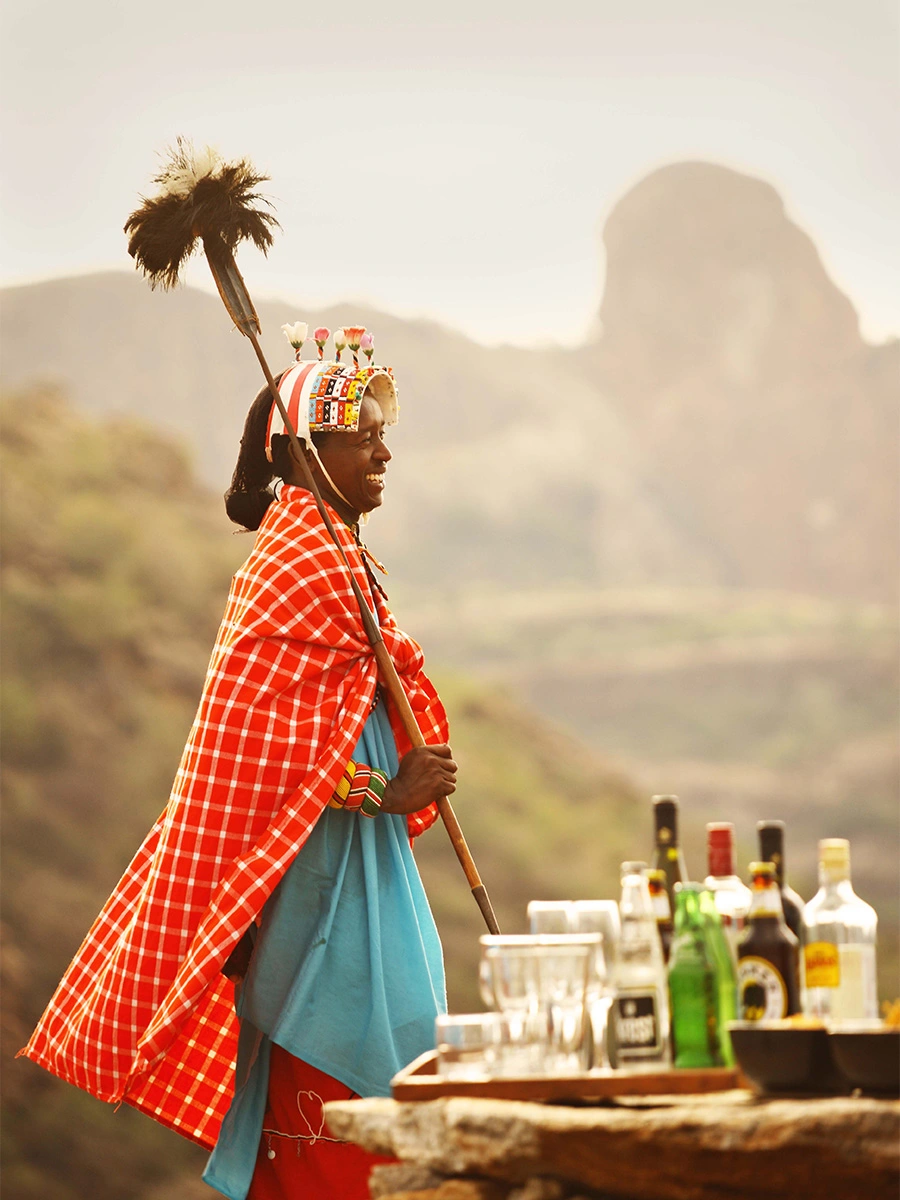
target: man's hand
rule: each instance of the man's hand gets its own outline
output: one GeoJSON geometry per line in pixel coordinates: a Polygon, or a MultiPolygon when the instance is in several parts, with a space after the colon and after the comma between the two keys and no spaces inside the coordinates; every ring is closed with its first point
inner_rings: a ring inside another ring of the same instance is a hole
{"type": "Polygon", "coordinates": [[[386,785],[381,810],[389,813],[406,814],[418,811],[454,792],[457,767],[449,745],[415,747],[401,759],[397,775],[386,785]]]}

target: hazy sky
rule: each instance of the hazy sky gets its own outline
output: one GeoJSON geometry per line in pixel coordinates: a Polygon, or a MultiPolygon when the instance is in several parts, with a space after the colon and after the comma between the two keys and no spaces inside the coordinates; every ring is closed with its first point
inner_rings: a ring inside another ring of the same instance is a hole
{"type": "MultiPolygon", "coordinates": [[[[431,316],[485,341],[578,341],[592,319],[602,286],[601,221],[624,191],[656,166],[686,158],[711,159],[764,178],[778,186],[792,216],[816,240],[830,273],[858,306],[865,335],[877,341],[900,330],[900,144],[898,136],[898,5],[887,0],[571,0],[501,2],[322,4],[220,0],[153,0],[148,4],[6,0],[2,20],[3,169],[0,256],[4,284],[107,267],[132,268],[120,227],[156,168],[156,153],[179,134],[215,144],[228,157],[247,156],[273,176],[269,189],[284,228],[268,261],[245,247],[239,260],[253,292],[293,298],[287,317],[303,317],[303,305],[361,298],[402,314],[431,316]]],[[[189,279],[207,287],[205,268],[193,268],[189,279]]]]}

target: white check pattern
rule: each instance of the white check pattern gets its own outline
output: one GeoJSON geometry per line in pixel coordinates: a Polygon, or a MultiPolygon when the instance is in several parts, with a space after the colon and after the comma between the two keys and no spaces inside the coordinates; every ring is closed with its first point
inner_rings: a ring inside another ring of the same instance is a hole
{"type": "MultiPolygon", "coordinates": [[[[212,1146],[231,1097],[237,1034],[232,985],[219,973],[223,963],[293,860],[334,791],[370,711],[377,684],[375,660],[364,633],[346,571],[308,492],[287,486],[267,513],[250,557],[235,576],[196,715],[168,803],[89,932],[22,1053],[60,1077],[110,1102],[123,1100],[205,1146],[212,1146]]],[[[444,708],[424,673],[421,648],[401,631],[379,595],[373,597],[384,637],[427,742],[446,742],[449,733],[444,708]]],[[[335,525],[362,592],[372,595],[356,543],[335,514],[335,525]]],[[[407,818],[412,839],[437,819],[435,805],[407,818]]],[[[400,755],[410,744],[394,712],[390,712],[400,755]]]]}

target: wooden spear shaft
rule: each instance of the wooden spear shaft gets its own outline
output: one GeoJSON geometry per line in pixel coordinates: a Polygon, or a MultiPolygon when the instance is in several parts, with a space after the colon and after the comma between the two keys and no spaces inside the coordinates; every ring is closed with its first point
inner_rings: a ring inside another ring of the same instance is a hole
{"type": "MultiPolygon", "coordinates": [[[[251,342],[266,379],[271,394],[281,416],[302,471],[305,485],[312,493],[319,512],[345,564],[367,636],[374,653],[382,681],[396,707],[410,742],[415,748],[426,745],[425,741],[395,666],[386,647],[377,621],[357,582],[312,473],[307,460],[252,325],[242,323],[241,328],[251,342]]],[[[480,876],[449,798],[445,797],[436,802],[439,812],[474,897],[490,933],[499,935],[500,931],[489,896],[480,876]]],[[[210,262],[217,284],[216,270],[210,262]]],[[[219,290],[226,299],[221,284],[219,290]]]]}

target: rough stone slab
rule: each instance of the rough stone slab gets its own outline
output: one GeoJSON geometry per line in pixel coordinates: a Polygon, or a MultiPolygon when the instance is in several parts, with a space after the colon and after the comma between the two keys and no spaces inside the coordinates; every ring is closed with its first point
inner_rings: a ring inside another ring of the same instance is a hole
{"type": "Polygon", "coordinates": [[[758,1200],[794,1200],[798,1197],[825,1195],[831,1200],[896,1200],[900,1163],[900,1102],[855,1098],[795,1100],[759,1100],[742,1091],[699,1102],[680,1100],[669,1105],[574,1108],[495,1100],[451,1098],[407,1104],[375,1099],[328,1104],[327,1120],[335,1135],[357,1142],[372,1151],[412,1161],[448,1176],[484,1176],[521,1184],[538,1174],[631,1200],[732,1200],[743,1195],[758,1200]]]}
{"type": "Polygon", "coordinates": [[[508,1200],[566,1200],[567,1189],[559,1181],[545,1178],[534,1178],[527,1181],[523,1186],[515,1188],[509,1195],[508,1200]]]}
{"type": "Polygon", "coordinates": [[[397,1193],[412,1193],[433,1190],[446,1180],[446,1176],[412,1162],[401,1162],[394,1164],[379,1164],[372,1169],[369,1179],[369,1189],[372,1200],[385,1200],[397,1193]]]}
{"type": "Polygon", "coordinates": [[[381,1200],[507,1200],[509,1193],[509,1187],[497,1182],[476,1180],[450,1179],[441,1183],[438,1187],[425,1190],[395,1192],[383,1196],[381,1200]]]}

